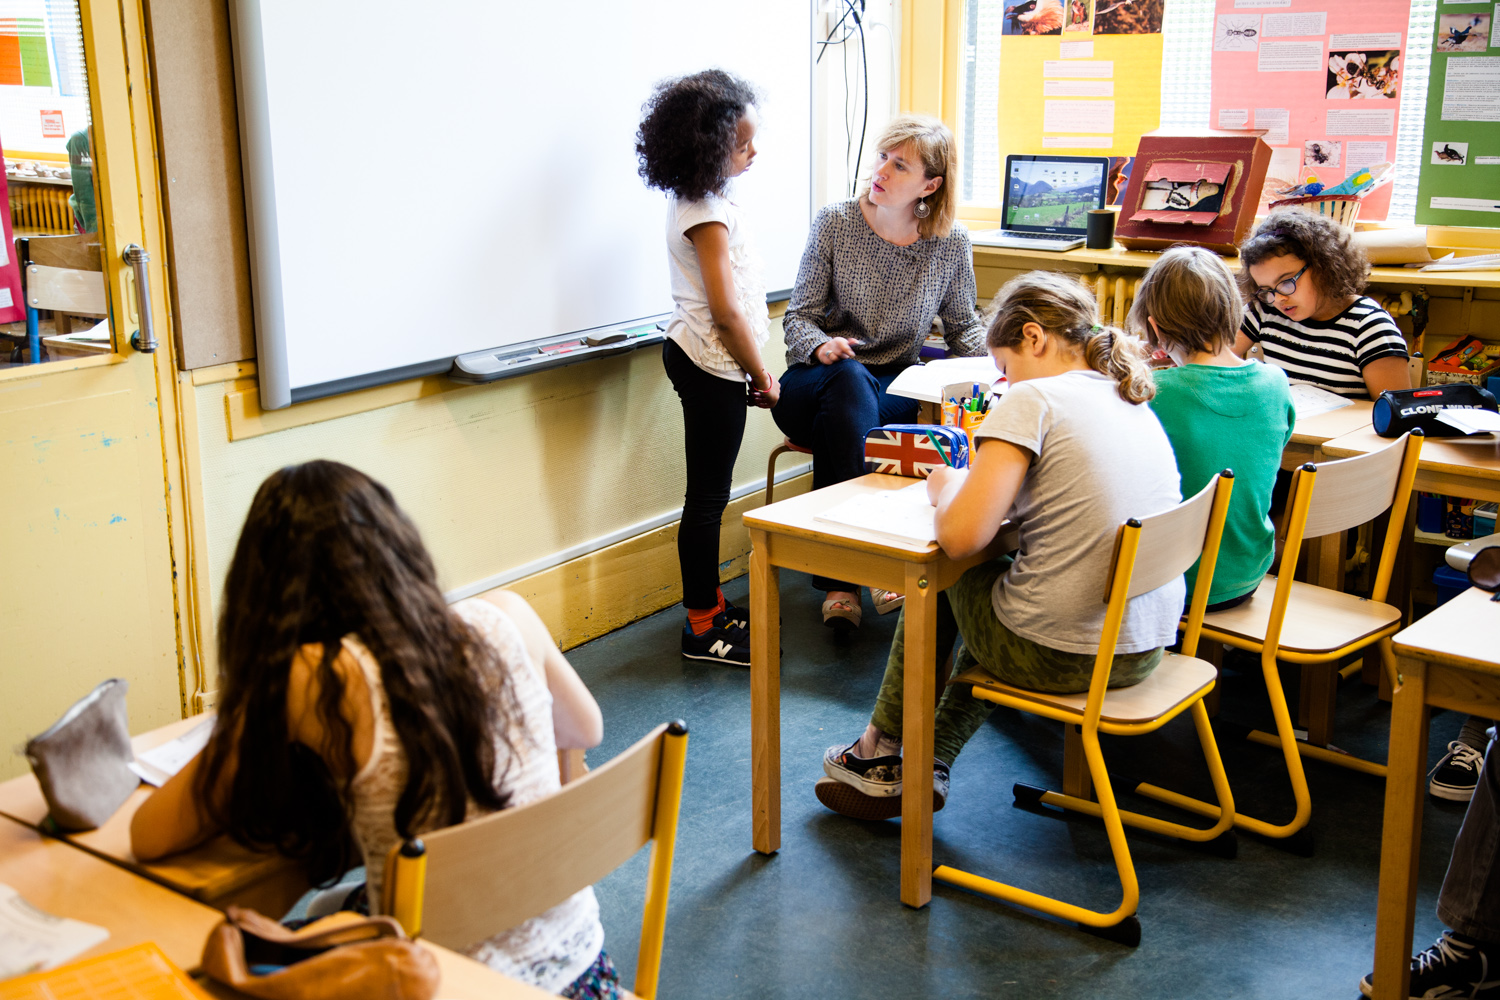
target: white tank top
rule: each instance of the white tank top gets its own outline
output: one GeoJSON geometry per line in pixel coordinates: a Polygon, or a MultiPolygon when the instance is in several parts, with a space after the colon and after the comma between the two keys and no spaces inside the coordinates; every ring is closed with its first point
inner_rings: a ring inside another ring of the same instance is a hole
{"type": "MultiPolygon", "coordinates": [[[[516,714],[507,733],[515,755],[497,738],[495,749],[497,786],[513,806],[525,805],[560,789],[550,692],[532,663],[516,625],[497,606],[478,598],[462,601],[451,608],[491,646],[515,695],[516,714]]],[[[466,954],[498,971],[555,994],[565,988],[592,964],[604,944],[595,892],[589,887],[540,915],[509,930],[464,949],[466,954]]],[[[393,816],[408,775],[407,757],[393,725],[377,661],[356,636],[349,635],[342,642],[362,668],[371,697],[375,729],[371,757],[351,782],[353,830],[364,857],[372,913],[378,911],[387,854],[399,840],[393,816]]],[[[466,818],[472,819],[485,813],[470,801],[466,818]]],[[[483,682],[491,691],[502,678],[487,678],[483,682]]]]}

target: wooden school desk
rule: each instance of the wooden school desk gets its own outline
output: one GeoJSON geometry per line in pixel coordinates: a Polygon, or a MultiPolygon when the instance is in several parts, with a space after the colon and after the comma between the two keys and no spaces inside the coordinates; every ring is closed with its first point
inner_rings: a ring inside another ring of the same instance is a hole
{"type": "MultiPolygon", "coordinates": [[[[103,826],[87,832],[58,834],[69,843],[150,878],[212,906],[243,905],[279,919],[309,887],[299,865],[277,855],[252,853],[223,835],[195,849],[154,862],[137,862],[130,848],[130,823],[137,809],[153,790],[142,784],[103,826]]],[[[34,775],[27,774],[0,784],[0,814],[40,830],[49,810],[34,775]]],[[[202,715],[176,722],[134,738],[133,744],[137,754],[182,735],[211,717],[202,715]]]]}
{"type": "MultiPolygon", "coordinates": [[[[779,708],[780,637],[779,568],[786,568],[839,578],[906,594],[903,744],[907,760],[927,761],[933,758],[937,596],[967,569],[1014,548],[1014,536],[1000,535],[985,551],[963,560],[951,560],[937,545],[900,542],[853,527],[814,520],[817,514],[859,494],[903,488],[917,481],[888,475],[870,474],[745,513],[752,546],[749,572],[750,588],[753,846],[760,853],[774,853],[780,846],[780,761],[779,708]]],[[[932,847],[932,769],[926,765],[904,773],[902,804],[901,900],[919,908],[931,899],[932,847]]]]}
{"type": "Polygon", "coordinates": [[[1500,717],[1500,606],[1489,593],[1472,587],[1393,637],[1399,665],[1400,684],[1393,693],[1376,929],[1374,979],[1376,998],[1407,998],[1427,764],[1429,706],[1490,718],[1500,717]]]}
{"type": "MultiPolygon", "coordinates": [[[[1430,438],[1424,441],[1415,482],[1413,489],[1487,501],[1500,501],[1500,443],[1457,443],[1452,439],[1430,438]]],[[[1322,446],[1325,456],[1336,458],[1368,453],[1389,445],[1393,442],[1376,434],[1371,426],[1325,441],[1322,446]]]]}
{"type": "Polygon", "coordinates": [[[27,825],[0,816],[0,882],[15,888],[26,901],[47,912],[107,928],[111,936],[79,957],[90,957],[147,941],[155,941],[172,962],[187,971],[198,967],[206,937],[223,916],[216,910],[101,859],[62,840],[46,837],[27,825]]]}

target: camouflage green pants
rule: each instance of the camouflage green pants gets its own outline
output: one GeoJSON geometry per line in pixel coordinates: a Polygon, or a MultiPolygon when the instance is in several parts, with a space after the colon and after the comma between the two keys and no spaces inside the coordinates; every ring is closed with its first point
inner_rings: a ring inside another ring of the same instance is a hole
{"type": "MultiPolygon", "coordinates": [[[[994,614],[991,597],[994,585],[1012,562],[1006,557],[968,569],[938,600],[936,662],[928,667],[936,671],[956,645],[953,673],[959,675],[977,665],[1004,683],[1036,690],[1067,693],[1083,691],[1089,687],[1095,656],[1051,649],[1011,632],[994,614]]],[[[950,765],[993,709],[995,704],[972,697],[969,686],[947,686],[938,705],[935,721],[935,756],[950,765]]],[[[904,609],[891,644],[885,674],[871,720],[878,729],[897,738],[901,737],[904,688],[904,609]]],[[[1140,653],[1117,655],[1111,670],[1110,688],[1137,684],[1152,672],[1161,660],[1162,648],[1140,653]]]]}

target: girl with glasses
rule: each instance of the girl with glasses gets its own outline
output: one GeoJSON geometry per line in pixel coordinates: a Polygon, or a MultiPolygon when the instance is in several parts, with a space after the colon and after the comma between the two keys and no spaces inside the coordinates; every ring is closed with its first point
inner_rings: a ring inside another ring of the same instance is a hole
{"type": "Polygon", "coordinates": [[[1256,342],[1261,345],[1265,360],[1285,370],[1292,383],[1311,384],[1356,399],[1375,398],[1385,390],[1410,388],[1407,343],[1392,317],[1373,299],[1363,294],[1370,264],[1350,233],[1330,219],[1297,210],[1271,212],[1241,245],[1240,289],[1248,304],[1234,351],[1243,357],[1256,342]]]}

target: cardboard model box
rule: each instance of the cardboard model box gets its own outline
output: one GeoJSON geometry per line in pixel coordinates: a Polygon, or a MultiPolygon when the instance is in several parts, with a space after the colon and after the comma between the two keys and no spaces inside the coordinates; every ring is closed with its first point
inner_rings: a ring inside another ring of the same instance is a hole
{"type": "Polygon", "coordinates": [[[1116,230],[1116,240],[1131,250],[1161,250],[1177,244],[1193,244],[1232,256],[1252,225],[1272,152],[1257,130],[1203,130],[1189,133],[1157,131],[1145,134],[1140,141],[1116,230]]]}

